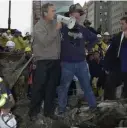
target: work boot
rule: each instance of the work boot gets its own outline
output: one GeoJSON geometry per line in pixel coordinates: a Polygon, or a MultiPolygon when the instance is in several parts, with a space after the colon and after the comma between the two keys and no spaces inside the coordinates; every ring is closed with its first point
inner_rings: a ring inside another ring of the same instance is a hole
{"type": "Polygon", "coordinates": [[[51,115],[47,114],[44,114],[45,117],[48,117],[52,119],[53,120],[58,120],[58,116],[54,114],[49,114],[51,115]]]}
{"type": "Polygon", "coordinates": [[[59,108],[56,108],[55,115],[56,115],[60,118],[64,118],[65,117],[65,113],[59,110],[59,108]]]}

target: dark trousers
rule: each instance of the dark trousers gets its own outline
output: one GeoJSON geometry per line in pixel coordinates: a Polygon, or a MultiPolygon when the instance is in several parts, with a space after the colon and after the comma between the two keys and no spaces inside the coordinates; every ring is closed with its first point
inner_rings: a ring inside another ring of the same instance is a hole
{"type": "Polygon", "coordinates": [[[72,80],[68,93],[69,96],[74,95],[76,95],[76,82],[73,80],[72,80]]]}
{"type": "Polygon", "coordinates": [[[123,97],[126,98],[127,98],[127,72],[125,73],[117,72],[113,72],[109,74],[107,78],[107,80],[105,84],[104,91],[104,99],[107,100],[115,100],[116,98],[116,87],[120,86],[122,83],[123,81],[124,85],[123,92],[123,97]]]}
{"type": "Polygon", "coordinates": [[[56,94],[56,88],[59,84],[60,80],[60,74],[61,70],[60,65],[60,61],[58,60],[39,60],[41,61],[37,61],[36,69],[35,71],[34,82],[32,90],[31,102],[30,107],[30,116],[35,116],[40,112],[40,108],[43,100],[44,102],[44,114],[45,116],[49,116],[53,114],[54,114],[55,102],[54,102],[56,94]]]}

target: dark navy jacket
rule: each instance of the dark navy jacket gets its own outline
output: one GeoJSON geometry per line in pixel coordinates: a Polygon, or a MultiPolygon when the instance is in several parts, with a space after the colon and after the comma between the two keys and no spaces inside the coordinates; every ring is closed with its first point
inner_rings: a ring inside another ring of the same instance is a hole
{"type": "Polygon", "coordinates": [[[104,66],[105,70],[112,71],[110,72],[115,71],[126,72],[127,65],[125,64],[127,64],[127,60],[126,55],[127,57],[127,50],[126,52],[127,46],[127,39],[124,38],[122,42],[122,44],[120,50],[120,54],[119,58],[118,55],[117,57],[120,45],[120,43],[122,32],[119,33],[119,34],[114,37],[113,38],[110,46],[109,49],[108,49],[104,59],[104,66]]]}
{"type": "Polygon", "coordinates": [[[97,36],[93,33],[91,32],[86,28],[80,25],[76,25],[75,28],[71,29],[68,29],[67,26],[63,26],[61,30],[62,39],[61,44],[61,61],[70,62],[80,62],[85,60],[85,42],[89,42],[89,47],[90,49],[93,45],[93,44],[97,42],[97,36]]]}

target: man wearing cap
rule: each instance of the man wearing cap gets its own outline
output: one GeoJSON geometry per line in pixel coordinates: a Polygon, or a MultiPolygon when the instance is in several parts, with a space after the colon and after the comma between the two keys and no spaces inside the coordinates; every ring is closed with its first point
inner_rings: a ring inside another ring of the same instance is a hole
{"type": "Polygon", "coordinates": [[[15,44],[15,50],[20,51],[24,51],[27,46],[27,44],[23,39],[21,36],[21,32],[17,30],[15,30],[15,32],[14,36],[12,40],[15,44]]]}
{"type": "Polygon", "coordinates": [[[110,35],[108,32],[105,32],[103,36],[103,42],[108,46],[109,45],[110,35]]]}
{"type": "Polygon", "coordinates": [[[103,58],[107,50],[108,45],[103,42],[102,37],[100,34],[97,35],[98,39],[98,43],[94,46],[93,51],[95,52],[96,51],[100,52],[101,57],[103,58]]]}
{"type": "Polygon", "coordinates": [[[92,89],[90,85],[90,81],[87,63],[85,57],[85,49],[84,51],[85,45],[84,41],[89,41],[89,44],[94,44],[97,40],[97,36],[89,31],[88,29],[81,25],[79,25],[80,17],[81,16],[83,11],[82,8],[79,8],[79,5],[75,4],[75,5],[70,6],[69,13],[69,15],[75,17],[77,21],[77,22],[74,28],[72,29],[68,29],[66,25],[63,26],[61,30],[62,37],[61,46],[61,60],[62,72],[60,85],[58,88],[58,103],[59,105],[58,110],[60,115],[64,113],[67,103],[67,95],[70,83],[75,75],[78,79],[80,83],[81,87],[85,93],[84,92],[85,97],[87,100],[91,109],[94,108],[96,108],[96,102],[95,97],[93,93],[92,89]]]}

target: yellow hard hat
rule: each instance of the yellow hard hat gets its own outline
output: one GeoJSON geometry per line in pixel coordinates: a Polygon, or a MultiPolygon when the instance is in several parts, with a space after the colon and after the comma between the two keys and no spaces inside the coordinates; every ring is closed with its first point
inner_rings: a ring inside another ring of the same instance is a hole
{"type": "Polygon", "coordinates": [[[25,50],[25,52],[31,52],[31,48],[30,47],[26,47],[25,50]]]}
{"type": "Polygon", "coordinates": [[[7,30],[7,33],[11,33],[11,30],[7,30]]]}

